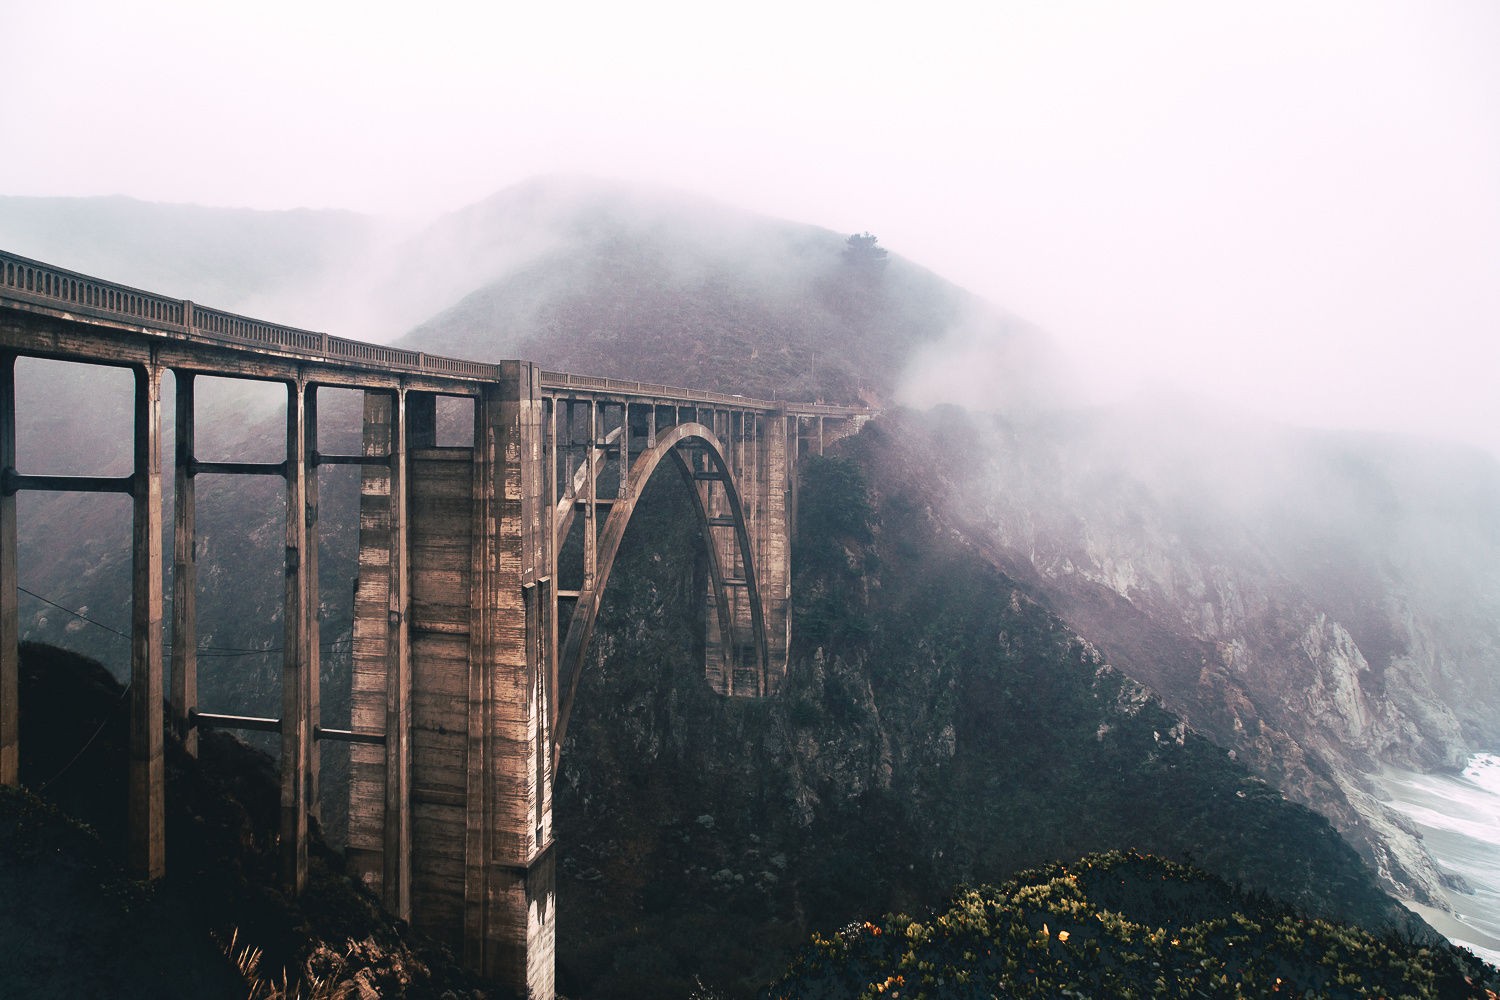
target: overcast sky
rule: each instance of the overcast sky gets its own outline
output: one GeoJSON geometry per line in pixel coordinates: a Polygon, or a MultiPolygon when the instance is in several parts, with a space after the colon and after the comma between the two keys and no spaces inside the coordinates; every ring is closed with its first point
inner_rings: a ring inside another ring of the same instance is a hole
{"type": "Polygon", "coordinates": [[[1445,432],[1500,450],[1500,2],[1461,2],[877,3],[702,3],[349,3],[0,0],[0,194],[128,195],[145,199],[260,208],[333,207],[421,216],[459,207],[540,172],[569,171],[666,183],[750,209],[846,231],[873,231],[884,244],[1042,325],[1080,359],[1079,378],[1095,385],[1175,384],[1295,421],[1445,432]]]}

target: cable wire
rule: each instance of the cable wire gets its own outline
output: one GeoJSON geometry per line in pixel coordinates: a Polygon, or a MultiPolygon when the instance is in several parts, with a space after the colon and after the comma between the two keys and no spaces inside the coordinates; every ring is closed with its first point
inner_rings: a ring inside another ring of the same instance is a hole
{"type": "Polygon", "coordinates": [[[104,718],[85,743],[64,766],[39,786],[38,792],[45,792],[48,787],[64,775],[83,755],[94,743],[102,733],[119,707],[125,700],[131,689],[132,684],[126,683],[116,703],[105,713],[104,718]]]}
{"type": "Polygon", "coordinates": [[[17,590],[88,623],[92,624],[128,641],[131,636],[112,627],[87,616],[78,611],[66,607],[26,588],[18,585],[17,590]]]}
{"type": "MultiPolygon", "coordinates": [[[[129,695],[132,684],[127,682],[115,704],[106,712],[103,720],[81,747],[65,765],[39,786],[38,791],[42,792],[68,772],[96,741],[108,724],[113,714],[129,695]]],[[[128,641],[132,638],[127,634],[26,588],[18,585],[17,590],[44,603],[128,641]]],[[[277,646],[264,649],[252,649],[208,646],[197,648],[198,655],[213,658],[230,658],[278,653],[282,652],[284,647],[277,646]]],[[[345,638],[340,636],[327,645],[319,645],[320,652],[335,652],[345,638]]],[[[352,644],[352,635],[347,638],[352,644]]]]}
{"type": "MultiPolygon", "coordinates": [[[[229,647],[201,646],[196,649],[197,655],[212,658],[233,658],[246,656],[263,655],[282,652],[285,647],[277,646],[260,649],[229,647]]],[[[33,591],[18,585],[17,590],[44,603],[128,641],[132,636],[73,609],[69,608],[33,591]]],[[[320,652],[337,652],[339,646],[346,638],[342,636],[325,645],[319,645],[320,652]]],[[[352,643],[352,635],[349,639],[352,643]]]]}

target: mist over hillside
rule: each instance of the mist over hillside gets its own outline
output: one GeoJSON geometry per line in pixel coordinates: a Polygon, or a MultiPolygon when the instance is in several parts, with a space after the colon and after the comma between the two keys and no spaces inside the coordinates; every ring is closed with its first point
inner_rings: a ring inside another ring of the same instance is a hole
{"type": "MultiPolygon", "coordinates": [[[[1089,407],[1071,393],[1066,370],[1044,334],[893,253],[884,263],[849,256],[845,235],[650,190],[566,177],[521,184],[399,239],[373,220],[336,213],[251,213],[103,200],[0,199],[0,244],[59,265],[285,321],[373,339],[381,329],[412,348],[484,360],[521,356],[559,369],[791,399],[938,404],[951,384],[956,398],[985,401],[985,414],[944,406],[883,417],[880,443],[854,449],[879,492],[903,477],[921,477],[922,489],[903,496],[905,516],[929,518],[1007,580],[1175,714],[1281,793],[1326,815],[1394,892],[1431,903],[1444,882],[1409,825],[1382,805],[1368,777],[1384,764],[1451,768],[1473,751],[1500,749],[1500,462],[1481,452],[1429,442],[1274,426],[1225,414],[1200,400],[1161,398],[1131,406],[1089,407]]],[[[273,485],[204,502],[201,609],[215,645],[238,650],[277,644],[280,496],[273,485]],[[234,590],[213,566],[240,565],[268,583],[252,594],[234,590]]],[[[102,621],[128,622],[127,546],[96,498],[23,508],[23,584],[102,621]]],[[[326,489],[323,567],[327,642],[347,623],[353,528],[326,489]]],[[[118,640],[44,605],[23,606],[25,636],[71,646],[119,665],[118,640]]],[[[232,696],[239,711],[274,702],[275,669],[232,660],[204,673],[204,697],[232,696]]],[[[50,427],[36,405],[21,412],[21,437],[43,454],[92,449],[88,416],[50,427]]],[[[122,420],[129,400],[48,374],[77,413],[122,420]]],[[[227,429],[222,459],[277,436],[276,414],[227,429]]],[[[330,654],[325,685],[344,683],[330,654]]]]}
{"type": "Polygon", "coordinates": [[[128,197],[68,198],[0,196],[0,245],[15,253],[116,282],[233,311],[265,316],[289,325],[318,328],[327,324],[348,322],[349,297],[335,293],[354,276],[368,271],[368,257],[390,230],[388,223],[352,212],[303,210],[276,212],[143,202],[128,197]]]}
{"type": "Polygon", "coordinates": [[[454,260],[449,248],[479,244],[474,232],[488,233],[487,258],[508,261],[452,305],[418,325],[403,342],[428,350],[489,359],[524,357],[557,369],[780,398],[884,404],[891,399],[906,369],[921,352],[936,350],[955,329],[980,330],[995,353],[1014,362],[992,370],[994,396],[1019,408],[1059,391],[1049,343],[1038,331],[899,256],[863,256],[848,245],[845,234],[756,215],[658,190],[573,178],[523,184],[440,223],[413,244],[454,260]]]}

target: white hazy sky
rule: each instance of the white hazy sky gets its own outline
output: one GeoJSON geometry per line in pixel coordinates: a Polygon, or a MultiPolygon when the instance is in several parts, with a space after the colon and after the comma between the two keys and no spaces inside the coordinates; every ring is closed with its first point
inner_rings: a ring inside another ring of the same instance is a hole
{"type": "Polygon", "coordinates": [[[459,207],[536,173],[566,171],[654,181],[840,231],[874,231],[885,245],[1034,320],[1079,357],[1080,380],[1177,385],[1296,421],[1447,433],[1500,450],[1500,4],[1493,0],[1390,2],[1181,2],[745,3],[400,3],[0,0],[0,193],[34,195],[126,194],[145,199],[262,208],[333,207],[421,216],[459,207]]]}

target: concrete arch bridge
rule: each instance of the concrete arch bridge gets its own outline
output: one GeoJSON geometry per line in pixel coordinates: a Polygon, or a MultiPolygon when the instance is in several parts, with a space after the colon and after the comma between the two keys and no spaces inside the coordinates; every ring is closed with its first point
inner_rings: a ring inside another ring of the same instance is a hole
{"type": "Polygon", "coordinates": [[[170,724],[194,750],[199,726],[273,730],[280,737],[283,876],[294,889],[306,884],[309,817],[316,813],[320,747],[333,740],[351,744],[349,863],[393,912],[455,947],[468,966],[529,997],[553,997],[554,919],[553,780],[591,634],[621,539],[649,479],[665,468],[688,484],[710,567],[704,602],[707,680],[724,696],[774,695],[786,669],[798,461],[867,417],[861,408],[790,403],[549,371],[527,362],[478,363],[375,345],[256,320],[112,283],[0,251],[0,783],[19,781],[17,493],[30,490],[122,493],[132,501],[131,734],[127,858],[140,876],[157,877],[165,871],[163,742],[170,724]],[[203,713],[197,707],[196,479],[205,476],[277,476],[286,488],[281,711],[276,719],[203,713]],[[125,368],[133,372],[133,472],[124,477],[47,475],[17,469],[16,361],[39,358],[125,368]],[[320,725],[317,469],[328,464],[361,468],[350,730],[320,725]],[[201,376],[267,381],[286,386],[286,458],[277,463],[205,462],[195,457],[195,379],[201,376]],[[318,391],[358,389],[364,397],[360,453],[335,455],[319,450],[318,391]],[[438,446],[438,401],[444,397],[472,404],[472,438],[457,446],[438,446]],[[174,477],[171,640],[164,640],[164,474],[174,477]],[[163,472],[162,384],[170,372],[175,396],[171,465],[163,472]],[[170,689],[162,665],[170,650],[170,689]]]}

